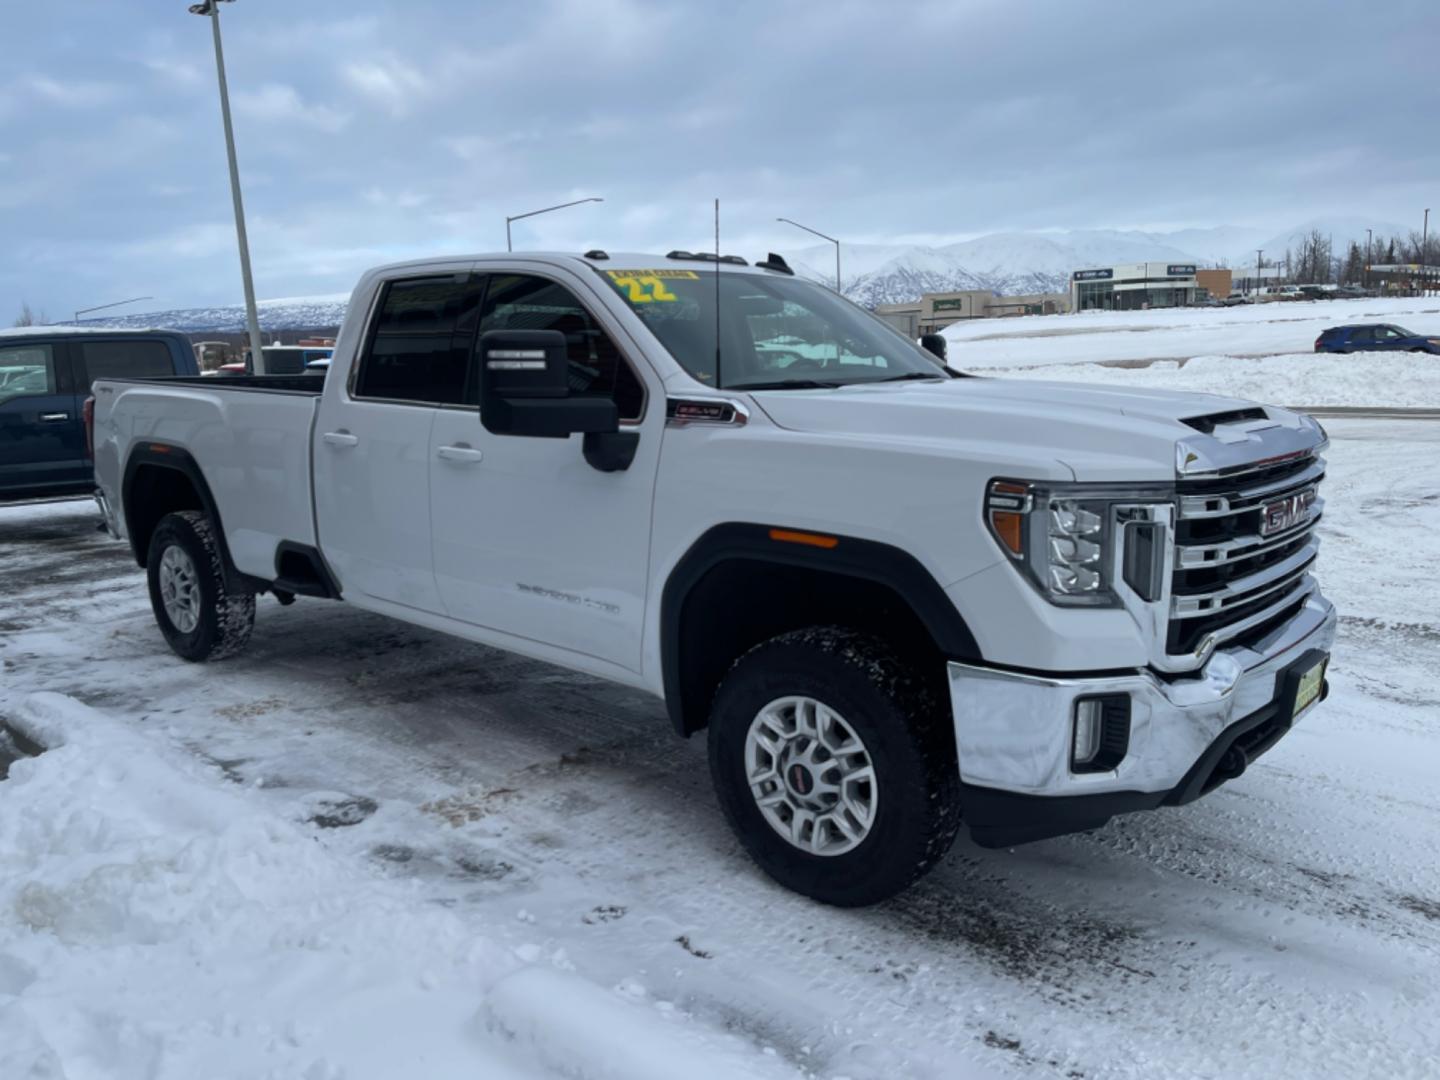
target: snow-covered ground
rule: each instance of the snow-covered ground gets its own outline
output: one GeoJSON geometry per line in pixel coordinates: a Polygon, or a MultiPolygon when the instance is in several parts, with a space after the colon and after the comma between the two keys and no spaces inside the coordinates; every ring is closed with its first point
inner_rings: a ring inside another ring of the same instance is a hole
{"type": "Polygon", "coordinates": [[[141,574],[82,501],[0,508],[0,716],[50,750],[15,762],[0,787],[0,1077],[153,1078],[814,1076],[830,1078],[1051,1077],[1431,1077],[1440,1054],[1440,863],[1432,856],[1440,825],[1440,611],[1427,584],[1440,557],[1440,424],[1335,420],[1320,573],[1342,612],[1330,699],[1243,777],[1190,807],[1117,820],[1099,832],[995,852],[961,841],[934,874],[898,900],[862,912],[825,909],[773,887],[744,857],[713,806],[701,740],[673,740],[659,703],[624,689],[320,601],[262,605],[250,651],[222,665],[189,666],[169,654],[153,624],[141,574]]]}
{"type": "Polygon", "coordinates": [[[1423,354],[1370,353],[1341,356],[1313,353],[1313,341],[1329,326],[1358,322],[1394,322],[1416,333],[1440,336],[1440,296],[1399,299],[1278,303],[1218,309],[1196,308],[1125,312],[1086,312],[1072,315],[965,321],[947,328],[951,365],[979,374],[1151,386],[1228,394],[1281,404],[1440,407],[1440,357],[1423,354]]]}

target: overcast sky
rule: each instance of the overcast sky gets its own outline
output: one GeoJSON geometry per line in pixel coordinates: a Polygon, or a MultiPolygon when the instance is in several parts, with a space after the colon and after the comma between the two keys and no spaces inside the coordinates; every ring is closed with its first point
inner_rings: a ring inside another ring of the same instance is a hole
{"type": "MultiPolygon", "coordinates": [[[[1282,230],[1313,216],[1341,214],[1408,222],[1440,199],[1440,134],[1434,90],[1440,11],[1434,0],[1376,3],[1046,3],[874,0],[238,0],[221,11],[258,294],[263,298],[346,291],[364,266],[419,254],[504,249],[504,216],[594,193],[607,200],[516,224],[516,248],[663,250],[709,244],[712,197],[722,198],[726,249],[746,255],[809,244],[773,218],[788,215],[848,240],[937,242],[1010,229],[1251,225],[1282,230]]],[[[155,309],[237,301],[241,294],[208,21],[186,13],[186,0],[3,0],[0,32],[0,326],[26,301],[58,318],[78,307],[149,293],[155,309]]]]}

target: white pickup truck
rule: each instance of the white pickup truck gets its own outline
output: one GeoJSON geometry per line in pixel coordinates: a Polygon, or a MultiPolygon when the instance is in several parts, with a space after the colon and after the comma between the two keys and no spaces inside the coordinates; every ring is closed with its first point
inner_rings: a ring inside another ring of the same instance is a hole
{"type": "Polygon", "coordinates": [[[1217,397],[964,377],[832,291],[797,278],[776,255],[756,264],[680,251],[661,256],[506,254],[411,262],[367,272],[353,294],[328,376],[100,380],[92,417],[99,501],[109,526],[147,571],[156,621],[173,650],[187,660],[220,659],[246,643],[258,594],[320,596],[641,688],[663,698],[677,735],[707,729],[714,786],[724,812],[755,861],[782,884],[830,904],[869,904],[904,888],[944,855],[963,819],[976,842],[997,847],[1098,827],[1116,814],[1187,803],[1238,775],[1323,696],[1336,615],[1313,579],[1326,434],[1309,416],[1217,397]]]}

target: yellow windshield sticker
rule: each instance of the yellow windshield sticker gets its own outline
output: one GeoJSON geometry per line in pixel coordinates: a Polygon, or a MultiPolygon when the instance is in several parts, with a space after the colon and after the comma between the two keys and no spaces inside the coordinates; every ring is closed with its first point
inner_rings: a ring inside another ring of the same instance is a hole
{"type": "Polygon", "coordinates": [[[663,284],[666,279],[698,280],[699,275],[693,271],[677,270],[643,270],[639,271],[606,271],[616,288],[626,290],[629,303],[636,304],[658,302],[674,302],[680,298],[663,284]]]}

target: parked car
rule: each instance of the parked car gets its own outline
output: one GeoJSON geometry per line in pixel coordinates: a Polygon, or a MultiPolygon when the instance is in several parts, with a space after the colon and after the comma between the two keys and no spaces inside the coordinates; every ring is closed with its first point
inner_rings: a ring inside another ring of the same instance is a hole
{"type": "Polygon", "coordinates": [[[0,330],[0,499],[93,491],[93,469],[81,412],[93,381],[100,378],[196,375],[199,371],[191,345],[184,335],[168,331],[78,330],[74,328],[29,327],[0,330]]]}
{"type": "Polygon", "coordinates": [[[1247,304],[1253,302],[1253,298],[1249,295],[1241,293],[1233,293],[1222,300],[1223,306],[1237,306],[1247,304]]]}
{"type": "Polygon", "coordinates": [[[1326,329],[1314,342],[1314,352],[1348,353],[1360,351],[1399,351],[1440,353],[1440,336],[1419,335],[1393,324],[1353,324],[1326,329]]]}
{"type": "Polygon", "coordinates": [[[197,662],[236,654],[251,635],[257,593],[326,598],[633,686],[664,700],[676,735],[708,731],[710,774],[724,812],[746,850],[779,883],[830,904],[871,904],[907,887],[946,852],[963,818],[977,843],[1001,847],[1102,826],[1112,815],[1186,804],[1239,775],[1322,699],[1337,616],[1314,579],[1326,435],[1316,420],[1289,410],[1209,395],[963,377],[862,309],[771,258],[754,266],[676,251],[667,256],[508,254],[416,261],[367,272],[356,288],[332,361],[337,378],[105,379],[95,386],[96,474],[103,517],[146,572],[158,630],[177,656],[197,662]],[[835,347],[778,365],[761,345],[778,342],[792,319],[835,347]]]}

